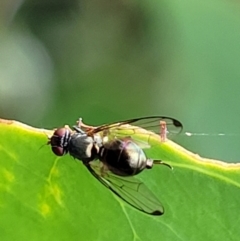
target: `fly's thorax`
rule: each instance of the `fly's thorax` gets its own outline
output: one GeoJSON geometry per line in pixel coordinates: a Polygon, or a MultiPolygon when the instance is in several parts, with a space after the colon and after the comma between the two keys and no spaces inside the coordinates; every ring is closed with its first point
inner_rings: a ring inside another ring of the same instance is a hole
{"type": "Polygon", "coordinates": [[[96,158],[97,158],[99,151],[99,146],[100,144],[98,139],[96,143],[95,137],[89,136],[84,133],[85,134],[79,133],[75,133],[71,136],[71,140],[69,142],[69,152],[73,157],[83,161],[84,162],[88,162],[93,160],[96,158]]]}
{"type": "Polygon", "coordinates": [[[104,144],[103,145],[100,149],[99,156],[100,160],[106,165],[109,170],[118,175],[125,176],[129,176],[138,174],[140,172],[146,168],[147,163],[147,159],[145,154],[141,148],[131,140],[121,140],[117,139],[104,144]]]}

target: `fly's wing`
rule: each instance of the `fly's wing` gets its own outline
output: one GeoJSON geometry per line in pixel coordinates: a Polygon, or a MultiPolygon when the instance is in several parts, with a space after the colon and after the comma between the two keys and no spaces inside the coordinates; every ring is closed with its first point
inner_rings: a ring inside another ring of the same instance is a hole
{"type": "Polygon", "coordinates": [[[133,177],[123,177],[115,175],[109,171],[102,172],[100,167],[101,163],[98,161],[92,161],[86,166],[93,176],[96,178],[104,185],[115,194],[123,200],[135,208],[145,213],[152,215],[162,215],[164,212],[163,206],[161,204],[155,196],[142,182],[137,179],[133,177]]]}
{"type": "Polygon", "coordinates": [[[138,144],[142,148],[146,148],[151,146],[151,138],[155,132],[160,138],[161,127],[160,123],[164,121],[166,124],[168,136],[175,135],[181,132],[183,127],[181,123],[177,120],[169,117],[157,116],[153,116],[149,117],[138,118],[132,119],[104,125],[94,128],[91,132],[92,134],[99,133],[103,136],[107,136],[109,140],[120,138],[118,139],[130,138],[138,144]]]}

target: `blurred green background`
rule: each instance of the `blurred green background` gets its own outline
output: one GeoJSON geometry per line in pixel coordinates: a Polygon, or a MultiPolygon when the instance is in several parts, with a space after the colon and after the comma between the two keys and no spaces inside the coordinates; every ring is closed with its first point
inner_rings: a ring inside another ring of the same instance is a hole
{"type": "Polygon", "coordinates": [[[83,117],[86,123],[96,125],[129,118],[152,115],[161,115],[174,117],[183,123],[185,131],[211,134],[189,137],[183,134],[176,137],[175,141],[193,152],[205,157],[214,158],[238,163],[240,154],[239,146],[240,130],[239,126],[240,120],[239,94],[240,90],[240,3],[234,0],[190,1],[162,0],[164,1],[108,0],[74,0],[70,1],[58,0],[27,1],[17,0],[2,0],[0,4],[0,117],[19,121],[42,128],[52,128],[68,124],[74,124],[78,117],[83,117]],[[216,133],[226,133],[226,136],[217,136],[216,133]]]}

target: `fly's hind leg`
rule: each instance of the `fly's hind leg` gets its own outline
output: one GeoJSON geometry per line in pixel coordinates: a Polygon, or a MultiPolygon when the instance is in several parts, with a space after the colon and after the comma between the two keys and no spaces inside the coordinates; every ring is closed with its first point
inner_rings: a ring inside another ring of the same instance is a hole
{"type": "Polygon", "coordinates": [[[100,169],[100,173],[101,177],[104,177],[107,173],[108,169],[109,170],[107,166],[103,164],[100,169]]]}

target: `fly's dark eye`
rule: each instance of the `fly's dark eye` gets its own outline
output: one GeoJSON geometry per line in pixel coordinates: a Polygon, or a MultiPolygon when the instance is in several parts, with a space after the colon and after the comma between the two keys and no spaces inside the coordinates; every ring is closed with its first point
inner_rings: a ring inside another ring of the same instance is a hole
{"type": "Polygon", "coordinates": [[[69,129],[65,128],[60,128],[56,130],[55,130],[52,137],[50,139],[49,144],[51,145],[53,153],[58,156],[62,156],[66,154],[68,151],[68,145],[70,138],[70,133],[69,129]]]}
{"type": "Polygon", "coordinates": [[[60,156],[62,156],[67,153],[66,152],[64,149],[64,148],[57,146],[52,146],[52,150],[55,155],[60,156]]]}
{"type": "Polygon", "coordinates": [[[57,128],[59,129],[55,130],[53,136],[60,137],[61,137],[65,136],[68,131],[69,133],[68,129],[64,128],[57,128]]]}

